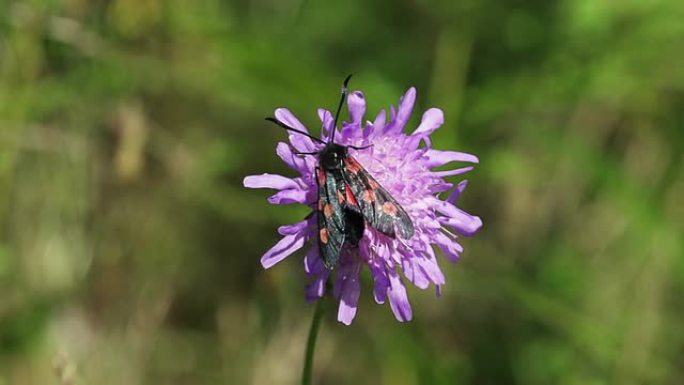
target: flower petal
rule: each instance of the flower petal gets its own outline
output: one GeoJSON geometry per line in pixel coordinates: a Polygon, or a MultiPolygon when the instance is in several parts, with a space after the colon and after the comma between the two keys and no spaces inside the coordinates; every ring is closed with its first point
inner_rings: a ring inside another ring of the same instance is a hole
{"type": "Polygon", "coordinates": [[[385,268],[378,265],[374,263],[370,263],[369,265],[374,282],[374,298],[377,304],[382,304],[386,301],[388,290],[390,285],[385,268]]]}
{"type": "Polygon", "coordinates": [[[447,216],[457,218],[465,213],[453,204],[447,201],[443,201],[435,197],[430,199],[430,202],[435,209],[439,212],[447,216]]]}
{"type": "MultiPolygon", "coordinates": [[[[290,142],[297,150],[303,152],[310,152],[315,150],[316,148],[312,140],[304,135],[294,132],[288,130],[290,142]]],[[[275,117],[281,122],[289,126],[308,133],[308,129],[286,108],[279,108],[275,110],[275,117]]]]}
{"type": "Polygon", "coordinates": [[[475,168],[471,166],[467,166],[469,167],[465,167],[452,170],[438,171],[433,173],[434,176],[442,178],[445,177],[458,175],[466,173],[473,170],[475,168]]]}
{"type": "Polygon", "coordinates": [[[289,189],[300,189],[299,185],[292,179],[280,175],[263,173],[265,174],[248,176],[244,178],[243,183],[244,187],[251,188],[268,188],[280,190],[289,189]]]}
{"type": "Polygon", "coordinates": [[[440,222],[449,226],[456,230],[460,233],[466,236],[471,236],[475,234],[482,226],[482,221],[479,217],[471,215],[457,208],[457,213],[449,217],[442,217],[438,218],[440,222]]]}
{"type": "Polygon", "coordinates": [[[299,189],[292,189],[282,190],[268,198],[268,202],[272,204],[288,204],[297,203],[306,204],[313,201],[313,195],[308,191],[304,190],[297,188],[299,189]]]}
{"type": "Polygon", "coordinates": [[[280,122],[284,123],[289,126],[294,128],[308,133],[308,129],[298,120],[293,113],[286,108],[279,108],[275,110],[275,116],[280,122]]]}
{"type": "Polygon", "coordinates": [[[314,274],[322,272],[324,270],[326,270],[322,259],[320,255],[320,250],[318,245],[314,245],[309,251],[306,255],[304,259],[305,272],[308,274],[314,274]]]}
{"type": "Polygon", "coordinates": [[[356,314],[361,289],[359,276],[360,264],[358,263],[354,263],[350,267],[346,275],[342,277],[343,281],[343,285],[341,291],[341,296],[338,311],[338,321],[346,325],[350,325],[356,314]]]}
{"type": "Polygon", "coordinates": [[[426,164],[429,168],[438,167],[451,162],[465,162],[478,163],[479,159],[475,156],[467,153],[452,151],[442,151],[430,149],[423,154],[428,158],[426,164]]]}
{"type": "Polygon", "coordinates": [[[426,249],[427,257],[419,260],[419,263],[424,272],[431,282],[436,285],[442,285],[446,283],[445,277],[438,264],[436,258],[434,251],[431,246],[426,249]]]}
{"type": "Polygon", "coordinates": [[[311,303],[321,298],[325,295],[326,287],[326,283],[328,279],[330,271],[326,269],[316,276],[316,277],[312,282],[307,285],[305,290],[306,294],[306,298],[307,302],[311,303]]]}
{"type": "Polygon", "coordinates": [[[482,225],[482,221],[479,217],[471,215],[456,207],[451,202],[439,200],[435,198],[431,200],[431,202],[436,210],[447,217],[438,217],[439,221],[452,227],[462,234],[468,236],[472,235],[480,229],[482,225]]]}
{"type": "Polygon", "coordinates": [[[401,99],[399,107],[393,120],[387,128],[386,133],[396,134],[397,133],[402,132],[412,113],[416,98],[416,89],[412,86],[401,99]]]}
{"type": "Polygon", "coordinates": [[[430,285],[430,281],[419,264],[419,258],[415,256],[412,258],[405,258],[402,262],[402,269],[405,277],[417,287],[421,289],[425,289],[430,285]]]}
{"type": "Polygon", "coordinates": [[[355,123],[344,123],[340,131],[340,135],[336,137],[339,138],[339,143],[346,143],[353,142],[355,138],[359,137],[364,134],[359,124],[355,123]]]}
{"type": "Polygon", "coordinates": [[[276,147],[276,154],[292,169],[298,172],[304,176],[310,174],[314,168],[313,164],[315,157],[295,155],[292,151],[292,149],[290,145],[281,141],[276,147]]]}
{"type": "Polygon", "coordinates": [[[464,180],[458,183],[458,184],[447,200],[447,202],[448,202],[455,205],[457,201],[460,196],[464,191],[466,188],[468,184],[468,180],[464,180]]]}
{"type": "Polygon", "coordinates": [[[285,236],[262,256],[261,261],[262,266],[267,269],[273,266],[301,248],[305,244],[306,238],[302,233],[285,236]]]}
{"type": "Polygon", "coordinates": [[[436,195],[442,192],[449,190],[453,187],[453,184],[442,181],[443,182],[438,182],[433,185],[429,186],[429,190],[432,194],[436,195]]]}
{"type": "Polygon", "coordinates": [[[318,111],[318,115],[322,123],[322,127],[321,138],[328,139],[331,131],[334,120],[331,112],[327,109],[319,108],[318,111]]]}
{"type": "Polygon", "coordinates": [[[373,123],[373,125],[376,129],[381,130],[383,129],[386,123],[386,109],[385,111],[384,109],[380,111],[376,117],[376,118],[373,123]]]}
{"type": "Polygon", "coordinates": [[[368,138],[371,138],[375,132],[381,133],[384,130],[386,122],[386,110],[381,110],[376,117],[373,123],[369,125],[367,124],[364,135],[368,138]]]}
{"type": "Polygon", "coordinates": [[[390,284],[388,291],[389,302],[396,319],[401,322],[410,321],[412,318],[412,311],[411,306],[408,300],[407,293],[405,287],[396,271],[391,268],[388,272],[390,284]]]}
{"type": "Polygon", "coordinates": [[[411,87],[402,98],[396,116],[395,123],[400,131],[402,130],[410,118],[415,104],[416,96],[416,91],[415,87],[411,87]]]}
{"type": "Polygon", "coordinates": [[[412,136],[422,138],[430,135],[436,130],[443,125],[444,121],[444,114],[442,110],[437,108],[431,108],[425,111],[421,119],[421,122],[417,129],[413,132],[412,136]]]}
{"type": "Polygon", "coordinates": [[[463,250],[462,246],[445,234],[439,231],[434,235],[434,241],[440,248],[448,259],[453,262],[457,262],[460,258],[460,254],[463,250]]]}
{"type": "Polygon", "coordinates": [[[366,101],[363,92],[359,91],[354,91],[348,95],[347,99],[347,103],[352,123],[361,124],[366,111],[366,101]]]}
{"type": "Polygon", "coordinates": [[[299,222],[292,224],[280,226],[278,229],[278,233],[282,235],[292,235],[304,231],[313,226],[314,222],[312,220],[313,216],[309,218],[299,222]]]}

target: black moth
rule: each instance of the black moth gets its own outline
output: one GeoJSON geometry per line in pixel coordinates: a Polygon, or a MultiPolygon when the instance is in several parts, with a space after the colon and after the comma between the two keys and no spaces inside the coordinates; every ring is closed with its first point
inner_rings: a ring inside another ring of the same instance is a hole
{"type": "Polygon", "coordinates": [[[348,93],[347,85],[352,75],[348,75],[343,84],[341,99],[336,112],[331,139],[327,143],[304,132],[289,126],[273,118],[265,118],[286,129],[306,136],[326,146],[318,152],[308,153],[294,152],[299,155],[315,155],[318,159],[316,174],[318,185],[318,200],[316,210],[319,232],[318,238],[320,250],[325,266],[332,270],[338,263],[344,244],[355,248],[363,235],[366,222],[376,230],[392,238],[398,234],[402,239],[410,239],[414,233],[414,226],[409,216],[397,202],[348,152],[349,147],[360,151],[366,147],[345,146],[334,143],[334,137],[340,112],[348,93]]]}

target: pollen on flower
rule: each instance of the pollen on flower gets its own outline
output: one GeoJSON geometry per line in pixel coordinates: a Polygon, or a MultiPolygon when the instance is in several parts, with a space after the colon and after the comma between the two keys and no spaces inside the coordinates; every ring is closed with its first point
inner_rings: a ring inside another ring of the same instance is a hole
{"type": "MultiPolygon", "coordinates": [[[[409,282],[422,289],[434,286],[440,291],[446,280],[439,266],[434,249],[439,249],[448,260],[456,262],[464,250],[457,240],[458,235],[471,236],[483,226],[480,218],[457,208],[456,203],[466,186],[466,180],[455,185],[444,179],[469,172],[472,167],[442,167],[454,163],[479,163],[476,156],[466,153],[433,149],[429,137],[444,123],[444,114],[439,108],[431,108],[424,112],[419,127],[407,129],[416,99],[416,89],[410,88],[400,100],[398,108],[392,107],[389,114],[382,110],[372,121],[365,121],[366,100],[362,92],[356,90],[348,95],[349,121],[343,122],[340,130],[335,133],[335,144],[370,148],[353,151],[353,157],[347,158],[345,165],[350,173],[358,173],[362,166],[377,182],[369,180],[369,187],[357,197],[350,191],[338,192],[338,202],[344,207],[352,207],[360,202],[373,202],[380,198],[374,191],[382,186],[408,214],[415,229],[396,229],[398,234],[411,233],[410,239],[392,238],[367,225],[356,247],[343,247],[334,276],[323,264],[318,243],[330,243],[330,234],[326,228],[318,229],[318,215],[332,215],[335,209],[324,205],[314,206],[319,212],[302,221],[281,227],[282,240],[265,253],[261,260],[263,267],[268,268],[309,244],[305,260],[305,269],[311,280],[306,289],[306,299],[313,300],[323,297],[326,292],[326,282],[334,277],[333,294],[340,299],[338,321],[349,325],[356,315],[361,287],[360,271],[367,266],[373,278],[373,295],[377,303],[388,303],[398,321],[412,320],[412,310],[404,283],[409,282]]],[[[303,135],[291,134],[289,145],[280,144],[277,149],[278,156],[299,175],[293,178],[270,174],[245,177],[245,186],[252,188],[272,188],[279,191],[268,200],[276,204],[311,204],[326,181],[326,173],[319,165],[317,156],[296,156],[295,152],[318,152],[323,147],[303,135]]],[[[307,128],[288,109],[280,108],[275,113],[276,119],[308,134],[307,128]]],[[[325,109],[318,109],[323,126],[323,138],[332,138],[333,115],[325,109]]],[[[386,202],[379,208],[388,215],[397,215],[399,208],[393,202],[386,202]]]]}

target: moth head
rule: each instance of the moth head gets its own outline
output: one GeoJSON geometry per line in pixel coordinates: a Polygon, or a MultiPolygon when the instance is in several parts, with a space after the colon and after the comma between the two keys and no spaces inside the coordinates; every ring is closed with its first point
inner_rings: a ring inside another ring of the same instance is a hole
{"type": "Polygon", "coordinates": [[[341,168],[344,160],[347,156],[347,148],[341,145],[333,143],[329,143],[321,152],[320,157],[320,162],[322,167],[328,170],[333,170],[341,168]]]}

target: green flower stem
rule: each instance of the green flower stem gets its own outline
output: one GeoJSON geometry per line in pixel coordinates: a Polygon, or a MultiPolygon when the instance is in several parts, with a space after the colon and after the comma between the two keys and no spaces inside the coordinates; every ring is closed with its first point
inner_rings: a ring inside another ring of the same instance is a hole
{"type": "Polygon", "coordinates": [[[302,385],[310,385],[311,383],[313,364],[317,336],[323,314],[324,307],[323,303],[326,298],[320,298],[315,305],[314,313],[309,332],[306,348],[304,366],[302,376],[302,385]]]}

